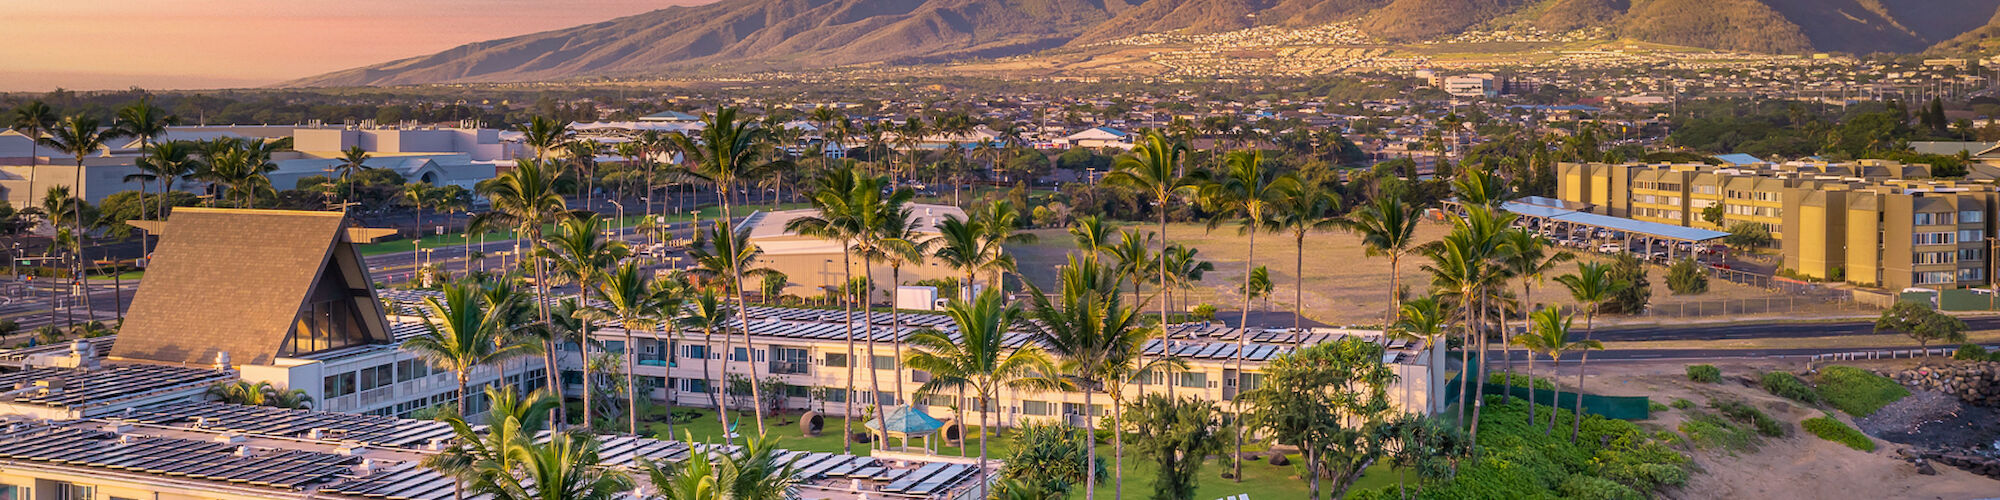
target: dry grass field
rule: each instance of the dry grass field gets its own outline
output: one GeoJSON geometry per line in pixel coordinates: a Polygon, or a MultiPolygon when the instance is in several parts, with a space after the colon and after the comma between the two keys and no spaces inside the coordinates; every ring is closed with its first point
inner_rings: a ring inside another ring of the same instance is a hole
{"type": "MultiPolygon", "coordinates": [[[[1388,257],[1366,257],[1359,236],[1344,232],[1313,233],[1306,238],[1303,265],[1303,315],[1308,318],[1332,325],[1380,324],[1390,303],[1391,266],[1388,257]]],[[[1209,303],[1224,311],[1237,310],[1241,301],[1238,291],[1250,257],[1248,238],[1229,225],[1210,232],[1198,224],[1169,224],[1170,240],[1200,249],[1200,255],[1217,267],[1192,291],[1190,304],[1209,303]]],[[[1256,263],[1268,267],[1275,287],[1268,307],[1273,310],[1289,310],[1298,302],[1295,281],[1299,247],[1287,232],[1257,234],[1256,263]]],[[[1073,248],[1069,234],[1060,228],[1031,231],[1041,238],[1036,244],[1011,247],[1025,278],[1047,287],[1073,248]]],[[[1695,296],[1675,296],[1665,287],[1665,268],[1650,265],[1653,302],[1656,306],[1727,299],[1757,299],[1780,296],[1774,291],[1711,279],[1709,293],[1695,296]]],[[[1429,275],[1421,269],[1429,260],[1416,254],[1404,257],[1397,267],[1413,294],[1420,294],[1428,287],[1429,275]]],[[[1572,305],[1566,289],[1549,278],[1533,288],[1531,299],[1536,304],[1572,305]]],[[[1419,226],[1419,236],[1425,241],[1439,240],[1448,230],[1447,224],[1425,223],[1419,226]]],[[[1125,230],[1156,231],[1155,225],[1124,225],[1125,230]]],[[[1573,271],[1576,264],[1571,262],[1549,277],[1573,271]]],[[[1584,259],[1602,259],[1594,253],[1579,256],[1584,259]]],[[[1262,299],[1253,308],[1267,308],[1262,299]]]]}

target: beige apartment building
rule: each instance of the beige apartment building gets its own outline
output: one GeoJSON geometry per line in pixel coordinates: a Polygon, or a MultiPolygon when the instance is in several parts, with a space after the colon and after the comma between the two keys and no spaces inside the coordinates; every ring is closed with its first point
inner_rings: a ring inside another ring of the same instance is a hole
{"type": "Polygon", "coordinates": [[[1862,160],[1848,163],[1795,162],[1746,165],[1565,163],[1558,166],[1558,198],[1586,205],[1590,212],[1639,220],[1724,231],[1741,223],[1755,223],[1769,230],[1784,256],[1783,268],[1804,276],[1893,289],[1916,287],[1942,289],[1990,286],[1993,270],[1988,256],[1996,200],[2000,198],[2000,168],[1978,165],[1963,179],[1931,179],[1929,166],[1878,160],[1862,160]],[[1720,224],[1709,222],[1703,214],[1721,205],[1720,224]]]}

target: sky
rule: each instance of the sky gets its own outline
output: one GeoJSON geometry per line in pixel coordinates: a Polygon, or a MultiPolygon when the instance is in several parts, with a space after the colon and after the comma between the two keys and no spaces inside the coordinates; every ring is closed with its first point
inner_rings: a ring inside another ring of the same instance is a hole
{"type": "Polygon", "coordinates": [[[176,89],[260,86],[327,72],[437,52],[466,43],[596,22],[671,6],[707,3],[717,0],[0,0],[0,91],[46,91],[58,87],[76,90],[121,89],[137,86],[152,89],[176,89]]]}

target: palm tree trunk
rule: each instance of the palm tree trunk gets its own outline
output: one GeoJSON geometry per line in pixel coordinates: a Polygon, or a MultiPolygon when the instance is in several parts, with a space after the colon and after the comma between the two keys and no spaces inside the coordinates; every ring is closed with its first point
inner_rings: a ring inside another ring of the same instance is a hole
{"type": "Polygon", "coordinates": [[[1400,318],[1400,302],[1398,297],[1400,288],[1400,279],[1399,264],[1400,254],[1393,251],[1390,253],[1391,263],[1391,272],[1392,276],[1388,302],[1390,313],[1390,318],[1388,324],[1394,325],[1400,318]]]}
{"type": "MultiPolygon", "coordinates": [[[[869,301],[874,289],[872,278],[872,260],[864,257],[864,275],[866,284],[860,295],[859,305],[863,311],[864,333],[866,337],[866,353],[870,358],[869,363],[870,393],[868,399],[870,407],[877,419],[885,416],[881,412],[879,374],[882,367],[876,366],[875,336],[873,335],[872,306],[869,301]]],[[[876,441],[877,449],[887,450],[886,434],[876,441]]]]}
{"type": "Polygon", "coordinates": [[[1095,443],[1095,420],[1091,414],[1093,395],[1097,389],[1090,387],[1085,387],[1083,391],[1085,402],[1082,412],[1086,423],[1086,436],[1083,444],[1086,449],[1086,476],[1085,499],[1090,500],[1094,499],[1097,469],[1095,443]]]}
{"type": "Polygon", "coordinates": [[[1528,372],[1526,373],[1529,387],[1528,410],[1528,424],[1533,425],[1536,421],[1535,415],[1537,405],[1533,371],[1534,371],[1534,361],[1532,349],[1530,351],[1528,372]]]}
{"type": "MultiPolygon", "coordinates": [[[[594,416],[594,404],[593,376],[591,367],[592,359],[589,352],[591,321],[586,319],[579,322],[578,338],[582,378],[582,398],[583,416],[582,425],[585,432],[591,432],[595,425],[594,416]]],[[[578,296],[579,307],[584,307],[588,305],[589,287],[587,283],[579,281],[580,290],[578,296]]]]}
{"type": "MultiPolygon", "coordinates": [[[[1235,393],[1230,395],[1235,431],[1235,450],[1231,457],[1232,471],[1232,480],[1238,483],[1242,482],[1241,464],[1244,441],[1244,428],[1242,406],[1242,394],[1245,390],[1242,383],[1245,378],[1243,369],[1244,363],[1244,355],[1250,330],[1247,323],[1251,300],[1251,271],[1255,269],[1254,258],[1256,232],[1254,228],[1248,234],[1248,247],[1246,253],[1246,271],[1243,287],[1243,300],[1235,359],[1235,393]]],[[[1259,219],[1252,215],[1253,220],[1259,219]]]]}
{"type": "Polygon", "coordinates": [[[1303,264],[1304,232],[1299,232],[1297,239],[1297,254],[1295,262],[1295,284],[1294,327],[1292,332],[1294,340],[1295,348],[1303,347],[1302,317],[1303,309],[1303,264]]]}
{"type": "Polygon", "coordinates": [[[988,418],[990,413],[989,408],[995,398],[986,396],[992,391],[990,381],[988,387],[981,391],[982,396],[980,412],[980,427],[979,436],[980,442],[979,459],[980,489],[982,497],[986,496],[985,491],[990,483],[990,475],[988,469],[988,463],[987,430],[991,425],[988,418]]]}
{"type": "Polygon", "coordinates": [[[1582,402],[1584,378],[1589,349],[1583,350],[1579,359],[1578,372],[1578,386],[1576,390],[1576,401],[1574,405],[1572,434],[1570,438],[1571,443],[1575,443],[1578,437],[1580,430],[1581,418],[1583,405],[1582,402]]]}
{"type": "MultiPolygon", "coordinates": [[[[1160,303],[1161,345],[1160,359],[1172,355],[1170,350],[1172,335],[1168,328],[1169,323],[1168,314],[1170,300],[1168,278],[1165,258],[1168,245],[1166,226],[1166,209],[1169,199],[1165,191],[1158,191],[1158,204],[1155,210],[1159,225],[1160,246],[1157,265],[1159,289],[1162,299],[1160,303]]],[[[1142,399],[1146,393],[1146,377],[1140,376],[1138,390],[1142,399]]],[[[1169,381],[1165,381],[1171,397],[1174,385],[1169,381]]],[[[1144,363],[1143,348],[1141,349],[1140,363],[1144,363]]],[[[1161,374],[1169,373],[1163,368],[1161,374]]]]}
{"type": "Polygon", "coordinates": [[[635,388],[636,370],[635,372],[636,363],[634,358],[636,346],[632,332],[627,327],[625,338],[624,353],[626,373],[625,388],[628,395],[628,421],[630,435],[638,436],[637,426],[638,398],[635,388]]]}
{"type": "MultiPolygon", "coordinates": [[[[674,435],[674,411],[679,394],[677,388],[673,386],[671,377],[663,377],[663,391],[667,396],[665,400],[667,412],[666,426],[668,438],[674,435]]],[[[671,326],[670,338],[682,338],[677,326],[671,326]]],[[[671,349],[673,344],[670,339],[665,350],[670,360],[673,355],[671,349]]]]}
{"type": "Polygon", "coordinates": [[[858,361],[856,354],[854,338],[854,303],[848,286],[851,282],[850,247],[843,242],[843,280],[838,289],[838,295],[842,298],[846,328],[847,378],[847,392],[843,398],[843,453],[852,454],[853,435],[852,429],[855,418],[853,397],[858,361]]]}
{"type": "MultiPolygon", "coordinates": [[[[548,386],[556,397],[557,406],[551,410],[551,430],[562,430],[567,419],[567,404],[560,378],[558,347],[561,341],[552,333],[544,345],[545,376],[548,386]]],[[[553,324],[547,299],[549,295],[546,266],[542,258],[536,256],[533,260],[536,277],[536,284],[539,291],[535,299],[543,324],[552,328],[553,324]]],[[[527,230],[516,234],[528,234],[535,230],[527,230]]],[[[539,241],[538,233],[534,240],[539,241]]]]}
{"type": "MultiPolygon", "coordinates": [[[[704,355],[702,359],[702,371],[705,385],[716,379],[711,378],[712,372],[709,360],[713,357],[712,353],[714,349],[712,341],[713,327],[706,327],[704,331],[704,355]]],[[[718,384],[705,388],[711,402],[719,413],[725,413],[727,409],[718,395],[716,387],[726,387],[726,385],[718,384]]],[[[723,428],[727,430],[728,426],[725,414],[722,421],[723,428]]]]}
{"type": "MultiPolygon", "coordinates": [[[[892,348],[899,364],[902,359],[903,349],[903,334],[900,321],[900,309],[895,306],[894,293],[900,286],[900,273],[901,263],[892,265],[891,313],[892,319],[892,348]]],[[[895,389],[899,400],[904,399],[904,375],[899,368],[895,377],[895,389]]]]}
{"type": "MultiPolygon", "coordinates": [[[[729,391],[732,384],[729,380],[731,364],[736,362],[733,354],[734,338],[725,325],[724,338],[722,375],[719,380],[722,392],[721,404],[718,408],[718,413],[722,421],[723,431],[726,444],[733,446],[733,436],[732,429],[728,421],[728,415],[729,391]]],[[[748,348],[746,348],[746,359],[748,356],[748,348]]],[[[754,378],[751,385],[755,387],[754,378]]]]}
{"type": "MultiPolygon", "coordinates": [[[[1552,384],[1553,390],[1552,403],[1550,406],[1548,424],[1545,429],[1544,433],[1545,437],[1551,434],[1556,423],[1557,411],[1559,407],[1561,389],[1559,385],[1552,384]]],[[[1553,381],[1559,376],[1560,363],[1560,358],[1553,352],[1551,353],[1551,374],[1549,379],[1553,381]]]]}
{"type": "Polygon", "coordinates": [[[1121,410],[1123,405],[1119,398],[1114,398],[1114,404],[1111,413],[1113,421],[1112,437],[1114,444],[1114,467],[1113,471],[1114,481],[1114,500],[1122,500],[1123,472],[1123,457],[1124,451],[1122,439],[1122,425],[1121,410]]]}
{"type": "Polygon", "coordinates": [[[468,390],[469,368],[464,368],[457,371],[456,376],[458,388],[457,408],[460,416],[465,416],[468,412],[468,390]]]}
{"type": "Polygon", "coordinates": [[[1478,314],[1480,318],[1477,341],[1474,345],[1477,345],[1479,363],[1475,372],[1477,376],[1472,403],[1473,407],[1469,430],[1469,439],[1475,442],[1478,435],[1478,426],[1482,415],[1488,357],[1488,336],[1482,331],[1485,326],[1486,315],[1490,312],[1485,295],[1482,292],[1478,314]]]}
{"type": "MultiPolygon", "coordinates": [[[[757,421],[757,429],[760,435],[764,433],[764,412],[754,356],[754,346],[750,345],[750,333],[748,329],[747,306],[743,289],[743,271],[740,264],[733,262],[737,256],[730,256],[733,279],[733,290],[737,305],[738,320],[741,332],[746,341],[746,362],[750,363],[751,389],[754,415],[757,421]]],[[[725,195],[722,202],[725,237],[734,236],[733,206],[725,195]]],[[[734,183],[724,183],[728,186],[734,183]]]]}

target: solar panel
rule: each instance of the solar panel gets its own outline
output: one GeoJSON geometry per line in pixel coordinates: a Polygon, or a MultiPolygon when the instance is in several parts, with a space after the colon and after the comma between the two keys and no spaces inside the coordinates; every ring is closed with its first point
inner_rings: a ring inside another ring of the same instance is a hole
{"type": "Polygon", "coordinates": [[[311,451],[258,449],[212,442],[159,437],[148,437],[122,442],[115,433],[66,428],[53,428],[17,433],[0,440],[0,458],[138,471],[150,474],[243,483],[294,490],[313,484],[333,481],[359,458],[311,451]],[[238,449],[246,450],[248,455],[238,455],[238,449]]]}
{"type": "Polygon", "coordinates": [[[448,439],[455,435],[448,424],[436,421],[403,419],[393,417],[239,405],[216,402],[182,402],[134,409],[107,419],[154,425],[200,425],[203,429],[302,439],[314,438],[314,431],[322,431],[317,439],[357,442],[371,446],[409,448],[425,444],[434,439],[448,439]]]}
{"type": "Polygon", "coordinates": [[[907,474],[882,488],[883,491],[896,492],[901,492],[915,486],[922,480],[943,470],[947,464],[939,463],[927,463],[914,472],[907,474]]]}

